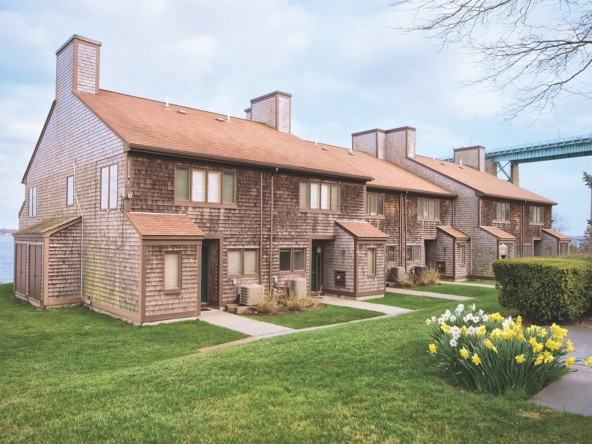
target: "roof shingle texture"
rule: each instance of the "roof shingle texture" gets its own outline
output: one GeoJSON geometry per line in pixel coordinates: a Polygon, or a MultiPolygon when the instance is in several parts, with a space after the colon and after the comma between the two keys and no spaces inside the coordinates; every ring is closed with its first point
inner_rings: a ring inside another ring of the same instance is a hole
{"type": "Polygon", "coordinates": [[[494,227],[484,227],[482,226],[481,228],[499,239],[506,240],[514,240],[517,238],[511,234],[506,232],[501,229],[494,227]]]}
{"type": "Polygon", "coordinates": [[[453,227],[441,226],[436,227],[452,237],[459,240],[469,240],[469,236],[463,232],[453,227]]]}
{"type": "Polygon", "coordinates": [[[571,239],[570,237],[563,234],[555,230],[549,229],[543,229],[541,230],[556,238],[560,240],[566,241],[570,241],[571,239]]]}
{"type": "Polygon", "coordinates": [[[380,230],[367,222],[348,222],[336,221],[337,224],[350,233],[359,239],[366,239],[371,238],[373,239],[388,238],[388,236],[380,230]]]}
{"type": "Polygon", "coordinates": [[[50,219],[46,219],[23,229],[13,233],[13,235],[38,234],[43,234],[58,228],[69,223],[74,221],[80,218],[80,216],[69,216],[71,217],[54,218],[50,219]]]}
{"type": "Polygon", "coordinates": [[[422,156],[415,156],[413,160],[439,173],[465,185],[487,196],[504,198],[554,205],[557,203],[487,173],[479,171],[466,165],[461,168],[459,164],[440,160],[436,160],[422,156]]]}
{"type": "Polygon", "coordinates": [[[133,213],[127,212],[125,213],[140,235],[145,236],[185,236],[192,237],[205,235],[203,231],[185,214],[139,213],[133,213]]]}

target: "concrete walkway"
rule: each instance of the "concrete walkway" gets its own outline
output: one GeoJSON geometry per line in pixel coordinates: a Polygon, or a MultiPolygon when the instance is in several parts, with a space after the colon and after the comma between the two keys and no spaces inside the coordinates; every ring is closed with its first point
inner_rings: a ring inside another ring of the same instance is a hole
{"type": "Polygon", "coordinates": [[[354,308],[372,311],[383,313],[389,315],[397,315],[411,312],[412,310],[391,306],[371,303],[350,299],[328,296],[321,297],[321,301],[326,304],[344,307],[354,308]]]}
{"type": "MultiPolygon", "coordinates": [[[[530,401],[542,406],[549,407],[557,410],[580,414],[588,416],[592,416],[592,375],[589,367],[579,365],[572,367],[579,371],[566,374],[561,380],[552,383],[534,396],[530,401]]],[[[567,355],[586,359],[587,357],[592,356],[592,327],[588,326],[569,326],[567,338],[570,338],[575,348],[575,352],[567,355]]]]}
{"type": "Polygon", "coordinates": [[[410,290],[402,288],[390,288],[390,287],[385,290],[390,293],[403,294],[415,296],[422,296],[443,299],[460,301],[464,301],[474,299],[469,297],[453,295],[449,294],[443,294],[432,292],[418,291],[414,290],[410,290]]]}
{"type": "Polygon", "coordinates": [[[296,331],[294,329],[251,319],[226,312],[218,310],[210,310],[201,312],[200,320],[207,323],[236,331],[251,336],[261,336],[270,337],[296,331]]]}
{"type": "Polygon", "coordinates": [[[460,282],[444,281],[440,281],[441,284],[456,285],[471,286],[475,287],[490,288],[495,288],[495,285],[483,284],[472,283],[460,282]]]}

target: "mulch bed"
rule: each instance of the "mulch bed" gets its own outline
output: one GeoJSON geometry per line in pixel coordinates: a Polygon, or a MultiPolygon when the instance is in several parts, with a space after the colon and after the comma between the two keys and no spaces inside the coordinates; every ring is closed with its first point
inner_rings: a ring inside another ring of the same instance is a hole
{"type": "Polygon", "coordinates": [[[326,304],[319,303],[318,305],[314,306],[305,307],[301,310],[297,311],[292,311],[281,305],[275,312],[271,314],[265,313],[259,313],[255,307],[251,307],[250,311],[241,315],[246,316],[258,316],[265,317],[282,315],[299,313],[317,310],[326,307],[326,304]]]}

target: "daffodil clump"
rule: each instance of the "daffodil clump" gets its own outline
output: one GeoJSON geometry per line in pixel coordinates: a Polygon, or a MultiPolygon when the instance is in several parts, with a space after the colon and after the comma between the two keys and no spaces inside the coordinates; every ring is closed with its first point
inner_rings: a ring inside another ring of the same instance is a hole
{"type": "MultiPolygon", "coordinates": [[[[439,317],[435,317],[425,320],[430,329],[431,342],[428,347],[429,353],[438,360],[441,367],[454,384],[464,388],[497,394],[511,391],[531,396],[553,381],[557,380],[570,371],[570,367],[576,364],[579,360],[573,357],[565,358],[566,354],[574,352],[573,344],[566,337],[568,331],[553,323],[549,331],[539,326],[524,327],[520,315],[515,320],[511,317],[505,318],[498,313],[488,314],[476,309],[474,304],[466,308],[462,303],[452,313],[449,309],[439,317]]],[[[592,367],[592,356],[582,364],[592,367]]]]}

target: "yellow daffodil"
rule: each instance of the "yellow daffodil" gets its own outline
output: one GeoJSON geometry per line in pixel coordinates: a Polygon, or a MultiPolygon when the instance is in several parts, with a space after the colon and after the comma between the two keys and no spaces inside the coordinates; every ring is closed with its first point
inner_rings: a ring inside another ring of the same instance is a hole
{"type": "Polygon", "coordinates": [[[529,341],[529,342],[533,347],[537,345],[538,343],[535,337],[531,337],[529,341]]]}
{"type": "Polygon", "coordinates": [[[517,355],[515,358],[516,361],[520,364],[526,361],[524,354],[520,354],[522,355],[517,355]]]}
{"type": "Polygon", "coordinates": [[[477,365],[481,364],[481,360],[477,354],[474,354],[473,358],[472,356],[472,362],[476,365],[477,365]]]}
{"type": "Polygon", "coordinates": [[[552,354],[550,352],[546,351],[543,354],[545,363],[549,363],[553,362],[554,358],[552,354]]]}
{"type": "Polygon", "coordinates": [[[536,357],[534,365],[537,366],[542,364],[544,360],[544,358],[543,354],[540,354],[536,357]]]}
{"type": "Polygon", "coordinates": [[[465,359],[466,359],[470,356],[470,352],[465,348],[463,347],[460,351],[461,356],[465,359]]]}
{"type": "Polygon", "coordinates": [[[585,364],[587,366],[592,366],[592,356],[591,356],[586,359],[585,364]]]}
{"type": "Polygon", "coordinates": [[[488,339],[484,343],[487,348],[492,350],[497,353],[498,351],[496,346],[488,339]]]}
{"type": "Polygon", "coordinates": [[[565,362],[566,366],[570,366],[574,364],[576,360],[576,358],[574,357],[569,357],[571,358],[567,358],[565,362]]]}
{"type": "Polygon", "coordinates": [[[517,340],[521,342],[526,342],[526,340],[525,336],[521,333],[519,333],[517,337],[517,340]]]}
{"type": "Polygon", "coordinates": [[[547,331],[543,329],[542,328],[538,334],[539,337],[543,338],[547,336],[547,331]]]}
{"type": "Polygon", "coordinates": [[[575,348],[574,348],[572,343],[571,340],[568,340],[566,344],[568,354],[569,353],[571,353],[575,351],[575,348]]]}
{"type": "Polygon", "coordinates": [[[482,325],[477,328],[477,332],[479,336],[484,336],[486,333],[486,327],[482,325]]]}
{"type": "Polygon", "coordinates": [[[544,348],[543,344],[539,343],[537,345],[533,347],[533,352],[536,353],[540,353],[543,349],[544,348]]]}
{"type": "Polygon", "coordinates": [[[437,349],[436,345],[432,343],[433,344],[429,344],[429,351],[433,354],[435,354],[437,350],[437,349]]]}
{"type": "Polygon", "coordinates": [[[549,338],[546,342],[546,347],[552,350],[559,350],[561,347],[561,342],[557,341],[554,341],[550,339],[549,338]]]}
{"type": "Polygon", "coordinates": [[[463,336],[467,336],[468,334],[468,330],[466,326],[467,325],[463,325],[461,328],[461,332],[463,336]]]}
{"type": "Polygon", "coordinates": [[[449,325],[445,324],[441,326],[441,328],[444,332],[448,334],[449,332],[450,334],[451,327],[449,325]]]}
{"type": "Polygon", "coordinates": [[[522,324],[522,318],[519,314],[519,316],[517,316],[516,321],[517,324],[522,324]]]}

